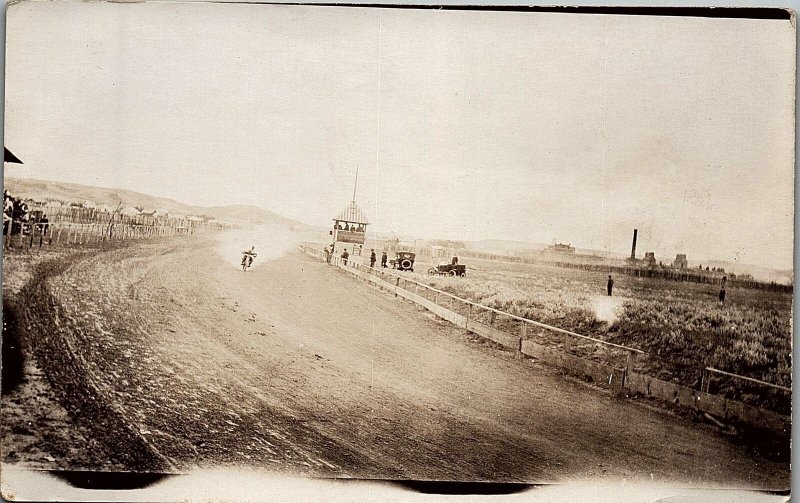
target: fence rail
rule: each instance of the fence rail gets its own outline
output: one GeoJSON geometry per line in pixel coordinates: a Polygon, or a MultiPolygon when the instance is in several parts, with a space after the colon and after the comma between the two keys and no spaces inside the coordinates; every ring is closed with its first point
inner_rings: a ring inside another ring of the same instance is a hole
{"type": "Polygon", "coordinates": [[[785,391],[790,389],[760,380],[711,368],[702,369],[703,380],[698,390],[635,372],[637,357],[647,354],[642,350],[605,341],[518,316],[468,300],[382,268],[376,268],[332,256],[326,256],[318,248],[300,244],[300,251],[331,264],[406,299],[410,300],[463,328],[514,350],[520,358],[524,354],[536,357],[579,375],[589,377],[594,381],[621,394],[640,394],[676,404],[686,405],[723,418],[728,418],[788,432],[790,418],[782,414],[708,393],[711,374],[720,374],[772,389],[776,388],[785,391]],[[625,354],[625,361],[610,359],[610,363],[600,363],[574,354],[573,341],[580,341],[625,354]],[[547,332],[564,336],[562,350],[555,348],[539,339],[530,339],[528,329],[532,326],[547,332]],[[497,328],[497,315],[520,324],[518,335],[497,328]],[[488,324],[479,320],[479,312],[490,313],[488,324]],[[439,297],[447,299],[444,306],[439,297]]]}
{"type": "Polygon", "coordinates": [[[703,370],[703,374],[701,382],[701,390],[708,392],[713,374],[721,375],[738,380],[744,381],[758,385],[786,392],[791,393],[791,388],[778,385],[746,376],[744,376],[710,367],[705,367],[703,370]]]}

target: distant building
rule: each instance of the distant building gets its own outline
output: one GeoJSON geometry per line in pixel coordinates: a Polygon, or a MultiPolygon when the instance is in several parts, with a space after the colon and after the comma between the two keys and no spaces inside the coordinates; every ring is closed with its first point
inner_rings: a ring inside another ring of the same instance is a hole
{"type": "Polygon", "coordinates": [[[655,267],[657,263],[654,253],[655,252],[646,252],[643,261],[646,267],[655,267]]]}
{"type": "Polygon", "coordinates": [[[685,269],[688,268],[688,263],[687,259],[686,254],[677,254],[675,259],[672,265],[673,268],[681,269],[685,269]]]}
{"type": "Polygon", "coordinates": [[[449,259],[456,255],[457,253],[455,248],[438,245],[430,246],[431,259],[440,258],[449,259]]]}
{"type": "Polygon", "coordinates": [[[548,246],[546,250],[547,252],[551,253],[574,254],[576,249],[569,244],[557,243],[548,246]]]}
{"type": "Polygon", "coordinates": [[[387,239],[386,250],[388,252],[395,252],[399,250],[399,239],[396,235],[392,234],[388,240],[387,239]]]}

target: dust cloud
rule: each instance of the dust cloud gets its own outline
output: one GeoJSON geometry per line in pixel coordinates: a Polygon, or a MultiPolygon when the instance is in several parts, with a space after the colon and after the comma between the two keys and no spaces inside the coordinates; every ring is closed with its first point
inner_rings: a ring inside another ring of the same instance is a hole
{"type": "Polygon", "coordinates": [[[623,305],[626,299],[622,297],[602,296],[598,295],[590,297],[589,301],[595,317],[597,320],[605,322],[612,325],[618,321],[618,317],[623,307],[623,305]]]}
{"type": "Polygon", "coordinates": [[[271,260],[277,259],[294,250],[302,240],[302,234],[285,225],[271,224],[261,224],[261,225],[230,230],[219,233],[216,237],[218,243],[216,250],[228,264],[237,268],[241,268],[242,253],[254,246],[257,254],[251,267],[256,268],[271,260]]]}

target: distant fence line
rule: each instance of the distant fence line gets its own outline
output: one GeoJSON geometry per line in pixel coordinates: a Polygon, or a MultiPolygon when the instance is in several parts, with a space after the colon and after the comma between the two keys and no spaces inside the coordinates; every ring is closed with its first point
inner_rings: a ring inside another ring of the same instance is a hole
{"type": "Polygon", "coordinates": [[[418,304],[453,324],[512,350],[520,357],[524,355],[532,356],[574,375],[588,379],[601,386],[619,394],[641,395],[692,408],[721,418],[734,420],[779,431],[788,431],[792,420],[787,415],[734,400],[723,396],[710,393],[713,375],[741,381],[791,397],[791,389],[760,380],[707,367],[700,369],[702,378],[699,390],[655,378],[636,371],[638,357],[646,353],[638,349],[608,342],[521,317],[465,299],[381,268],[375,268],[333,256],[327,258],[320,249],[301,244],[298,250],[319,260],[329,260],[330,264],[394,294],[418,304]],[[605,361],[599,362],[573,353],[587,353],[586,346],[600,347],[605,361]],[[499,327],[500,316],[506,320],[505,327],[511,322],[517,326],[515,334],[499,327]]]}
{"type": "Polygon", "coordinates": [[[544,258],[523,257],[479,252],[468,250],[460,250],[459,255],[464,257],[503,261],[515,263],[550,266],[583,270],[587,271],[629,275],[638,277],[657,278],[669,280],[717,285],[722,284],[722,276],[726,277],[727,285],[739,287],[789,293],[793,293],[793,285],[784,284],[737,277],[732,273],[712,272],[689,268],[685,269],[632,267],[627,265],[563,261],[544,258]]]}
{"type": "Polygon", "coordinates": [[[45,205],[28,204],[28,214],[39,213],[47,216],[50,223],[66,222],[80,224],[90,224],[115,222],[123,224],[171,227],[198,227],[212,225],[227,225],[221,222],[203,220],[198,217],[176,216],[167,214],[161,215],[138,213],[140,214],[128,214],[117,211],[109,211],[101,209],[70,206],[53,207],[45,205]]]}
{"type": "Polygon", "coordinates": [[[154,226],[128,219],[113,219],[106,213],[106,221],[91,223],[79,223],[62,220],[44,223],[14,220],[5,220],[3,228],[3,247],[8,248],[28,248],[50,246],[71,246],[95,243],[193,234],[213,230],[220,230],[232,227],[231,224],[200,222],[194,222],[190,225],[184,225],[180,219],[168,219],[156,221],[154,226]]]}

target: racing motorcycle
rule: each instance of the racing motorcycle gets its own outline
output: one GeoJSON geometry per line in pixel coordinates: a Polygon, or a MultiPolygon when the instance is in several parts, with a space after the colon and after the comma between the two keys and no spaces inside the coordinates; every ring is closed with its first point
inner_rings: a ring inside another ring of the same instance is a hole
{"type": "Polygon", "coordinates": [[[258,255],[254,251],[254,247],[251,247],[251,249],[247,251],[242,251],[243,255],[241,263],[243,271],[246,271],[250,266],[251,268],[254,258],[258,255]]]}

